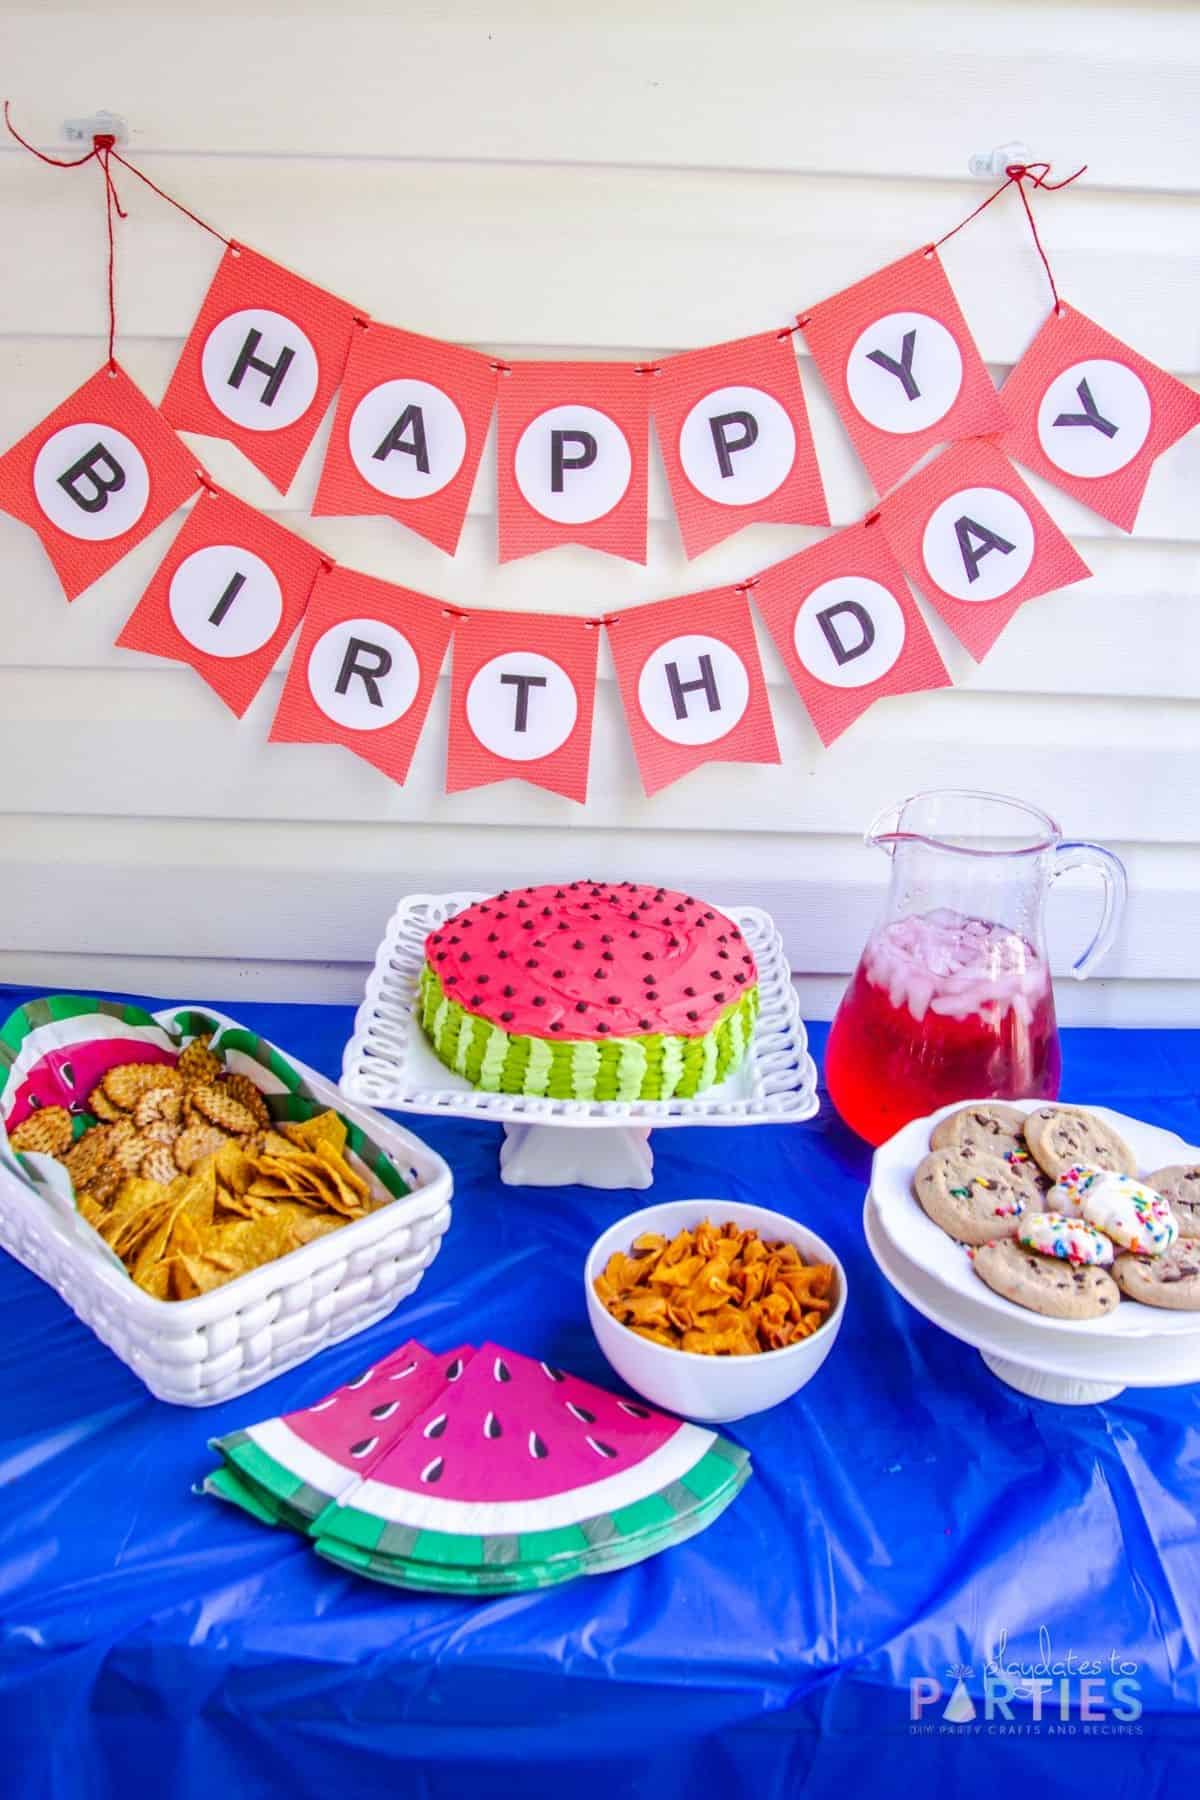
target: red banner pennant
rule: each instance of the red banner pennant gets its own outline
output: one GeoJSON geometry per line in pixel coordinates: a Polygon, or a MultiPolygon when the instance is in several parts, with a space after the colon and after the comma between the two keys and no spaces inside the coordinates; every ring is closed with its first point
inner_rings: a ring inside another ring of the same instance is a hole
{"type": "Polygon", "coordinates": [[[118,645],[191,665],[239,718],[243,716],[291,637],[302,616],[323,558],[321,551],[246,503],[223,491],[204,489],[118,638],[118,645]]]}
{"type": "Polygon", "coordinates": [[[446,791],[456,792],[515,777],[582,803],[586,802],[599,635],[598,627],[583,619],[534,613],[475,611],[459,623],[453,644],[446,791]]]}
{"type": "Polygon", "coordinates": [[[0,507],[37,533],[70,601],[104,574],[195,492],[198,479],[195,457],[172,431],[161,414],[119,366],[106,364],[0,458],[0,507]]]}
{"type": "Polygon", "coordinates": [[[1062,302],[1057,313],[1052,312],[1002,388],[1002,396],[1013,425],[999,442],[1008,455],[1128,532],[1132,530],[1155,459],[1200,422],[1200,395],[1062,302]]]}
{"type": "Polygon", "coordinates": [[[777,764],[781,761],[748,603],[742,590],[726,587],[641,606],[620,614],[609,626],[609,639],[628,724],[646,794],[652,795],[707,761],[777,764]]]}
{"type": "Polygon", "coordinates": [[[991,443],[980,440],[951,447],[880,504],[881,525],[896,559],[977,661],[982,659],[1023,602],[1089,577],[1091,571],[1001,451],[991,443]]]}
{"type": "Polygon", "coordinates": [[[947,687],[952,682],[877,521],[860,522],[759,573],[752,595],[823,744],[828,746],[881,697],[947,687]]]}
{"type": "Polygon", "coordinates": [[[579,543],[645,564],[647,535],[647,467],[650,376],[625,363],[528,363],[517,363],[501,377],[498,394],[498,473],[499,561],[505,562],[563,543],[579,543]]]}
{"type": "Polygon", "coordinates": [[[999,399],[935,250],[918,250],[811,308],[801,321],[803,333],[845,426],[879,493],[887,491],[935,444],[1002,431],[1010,423],[1007,408],[999,399]]]}
{"type": "Polygon", "coordinates": [[[467,349],[372,322],[356,331],[342,380],[332,430],[313,510],[314,515],[384,514],[393,517],[450,554],[455,554],[495,403],[497,374],[489,359],[467,349]]]}
{"type": "Polygon", "coordinates": [[[790,333],[770,332],[666,358],[656,368],[651,387],[652,410],[686,553],[692,559],[752,521],[828,525],[829,516],[790,333]]]}
{"type": "Polygon", "coordinates": [[[318,574],[270,733],[272,742],[339,743],[401,784],[406,780],[454,625],[443,602],[352,570],[336,567],[318,574]]]}
{"type": "Polygon", "coordinates": [[[184,347],[162,402],[162,412],[176,427],[231,441],[282,493],[288,489],[342,376],[355,324],[356,308],[247,248],[233,243],[227,248],[184,347]]]}

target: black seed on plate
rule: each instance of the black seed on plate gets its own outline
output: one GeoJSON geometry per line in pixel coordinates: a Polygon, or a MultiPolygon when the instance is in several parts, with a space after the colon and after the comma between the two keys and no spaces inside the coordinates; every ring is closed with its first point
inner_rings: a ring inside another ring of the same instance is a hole
{"type": "Polygon", "coordinates": [[[609,1459],[617,1457],[617,1451],[612,1447],[601,1441],[588,1436],[585,1441],[597,1454],[605,1458],[609,1459]]]}
{"type": "Polygon", "coordinates": [[[424,1483],[436,1483],[440,1478],[444,1469],[444,1463],[442,1458],[438,1457],[429,1463],[421,1472],[420,1480],[424,1483]]]}
{"type": "Polygon", "coordinates": [[[543,1362],[540,1366],[548,1378],[557,1383],[563,1382],[564,1377],[563,1372],[557,1368],[543,1362]]]}
{"type": "Polygon", "coordinates": [[[446,1371],[446,1380],[449,1382],[455,1382],[461,1377],[464,1366],[463,1358],[455,1358],[448,1367],[446,1371]]]}
{"type": "Polygon", "coordinates": [[[569,1401],[565,1403],[568,1411],[579,1421],[585,1423],[595,1423],[595,1414],[573,1402],[569,1401]]]}
{"type": "Polygon", "coordinates": [[[392,1401],[383,1403],[371,1409],[370,1416],[377,1420],[385,1420],[398,1409],[399,1401],[392,1401]]]}
{"type": "Polygon", "coordinates": [[[483,1429],[484,1438],[495,1440],[502,1435],[502,1427],[494,1412],[489,1411],[485,1418],[483,1429]]]}
{"type": "Polygon", "coordinates": [[[444,1412],[438,1415],[425,1426],[423,1434],[427,1439],[434,1439],[440,1437],[445,1431],[448,1421],[448,1415],[444,1412]]]}
{"type": "Polygon", "coordinates": [[[369,1454],[379,1441],[377,1435],[362,1440],[351,1446],[350,1455],[359,1460],[369,1454]]]}
{"type": "Polygon", "coordinates": [[[493,1372],[495,1380],[501,1383],[511,1381],[511,1373],[502,1358],[497,1357],[494,1362],[493,1372]]]}
{"type": "Polygon", "coordinates": [[[548,1454],[547,1448],[536,1432],[530,1432],[528,1443],[529,1454],[536,1459],[544,1459],[548,1454]]]}
{"type": "Polygon", "coordinates": [[[649,1416],[648,1410],[633,1403],[619,1399],[618,1404],[621,1409],[631,1416],[644,1419],[649,1416]]]}

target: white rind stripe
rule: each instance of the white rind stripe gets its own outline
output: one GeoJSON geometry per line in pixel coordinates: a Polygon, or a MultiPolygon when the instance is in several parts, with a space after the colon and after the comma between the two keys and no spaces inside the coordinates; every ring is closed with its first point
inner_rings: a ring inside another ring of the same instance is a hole
{"type": "Polygon", "coordinates": [[[392,1523],[469,1535],[485,1535],[549,1529],[575,1524],[592,1516],[619,1509],[678,1480],[700,1461],[716,1439],[713,1433],[684,1422],[664,1445],[629,1469],[621,1470],[563,1494],[536,1500],[484,1502],[453,1501],[436,1495],[398,1490],[368,1478],[341,1502],[392,1523]]]}
{"type": "Polygon", "coordinates": [[[276,1418],[248,1427],[247,1435],[260,1449],[293,1472],[301,1480],[331,1496],[337,1496],[349,1485],[357,1485],[358,1477],[298,1436],[282,1419],[276,1418]]]}

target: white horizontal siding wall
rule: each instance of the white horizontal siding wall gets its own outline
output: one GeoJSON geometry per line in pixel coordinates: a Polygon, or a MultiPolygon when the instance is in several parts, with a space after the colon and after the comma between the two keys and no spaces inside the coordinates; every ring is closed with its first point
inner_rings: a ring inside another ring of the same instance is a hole
{"type": "MultiPolygon", "coordinates": [[[[1062,289],[1074,304],[1187,380],[1200,377],[1199,26],[1190,5],[853,3],[827,9],[774,0],[405,6],[258,0],[198,9],[160,2],[99,11],[48,4],[0,15],[0,67],[22,131],[52,148],[65,118],[109,106],[133,125],[132,154],[154,178],[220,227],[385,319],[510,356],[651,356],[786,322],[797,310],[951,226],[987,191],[963,175],[969,152],[1019,137],[1063,173],[1087,160],[1085,181],[1034,202],[1062,289]]],[[[1133,883],[1128,925],[1101,982],[1062,994],[1065,1017],[1192,1022],[1200,985],[1200,432],[1158,465],[1132,540],[1053,490],[1034,485],[1095,571],[1090,582],[1025,607],[980,667],[931,619],[956,688],[884,703],[824,752],[773,653],[763,650],[784,761],[780,769],[709,768],[649,801],[642,796],[605,651],[587,810],[516,783],[445,796],[445,682],[403,791],[344,750],[265,744],[282,671],[239,724],[188,670],[113,648],[113,640],[178,525],[171,522],[68,609],[33,536],[0,516],[0,978],[180,993],[348,998],[400,892],[590,873],[668,879],[729,900],[761,900],[779,916],[808,1003],[828,1013],[878,905],[883,874],[858,836],[881,804],[923,785],[984,785],[1024,794],[1127,856],[1133,883]]],[[[350,564],[459,603],[595,613],[744,576],[814,539],[806,529],[756,527],[688,565],[656,469],[647,569],[572,548],[497,567],[494,458],[485,456],[459,554],[452,560],[385,519],[308,519],[327,424],[284,499],[226,445],[196,441],[215,477],[350,564]]],[[[99,171],[56,173],[6,144],[0,158],[0,444],[14,440],[97,366],[103,351],[99,171]]],[[[125,175],[119,277],[122,361],[158,397],[217,260],[218,245],[125,175]]],[[[945,247],[945,262],[984,354],[999,379],[1046,313],[1047,290],[1012,194],[945,247]]],[[[835,523],[859,516],[872,494],[800,342],[801,370],[835,523]]],[[[1095,900],[1084,879],[1055,897],[1053,941],[1059,966],[1085,933],[1095,900]]]]}

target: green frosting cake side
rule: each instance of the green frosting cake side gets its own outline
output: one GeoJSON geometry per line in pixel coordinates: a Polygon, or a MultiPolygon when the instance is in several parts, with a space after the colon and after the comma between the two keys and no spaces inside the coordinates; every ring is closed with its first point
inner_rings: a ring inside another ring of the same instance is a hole
{"type": "Polygon", "coordinates": [[[482,1091],[599,1101],[661,1100],[692,1097],[709,1089],[740,1064],[749,1045],[759,1005],[758,985],[747,988],[704,1035],[697,1037],[654,1034],[596,1040],[549,1040],[510,1033],[469,1011],[447,995],[430,964],[422,967],[419,989],[419,1017],[439,1059],[482,1091]]]}

